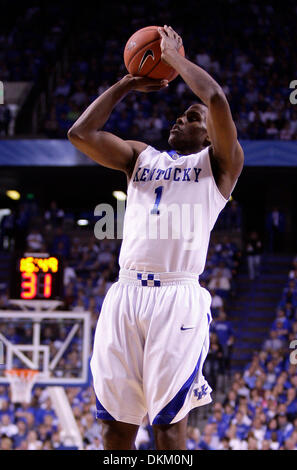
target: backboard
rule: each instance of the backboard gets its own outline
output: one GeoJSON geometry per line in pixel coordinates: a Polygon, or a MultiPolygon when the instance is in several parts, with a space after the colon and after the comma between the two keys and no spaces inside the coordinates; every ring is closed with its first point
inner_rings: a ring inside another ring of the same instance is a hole
{"type": "Polygon", "coordinates": [[[91,332],[89,312],[57,311],[43,311],[38,309],[29,311],[0,311],[0,341],[2,353],[2,365],[0,362],[0,384],[9,384],[4,370],[16,369],[34,369],[40,371],[36,384],[50,386],[62,385],[66,386],[73,385],[81,386],[88,383],[90,348],[91,332]]]}

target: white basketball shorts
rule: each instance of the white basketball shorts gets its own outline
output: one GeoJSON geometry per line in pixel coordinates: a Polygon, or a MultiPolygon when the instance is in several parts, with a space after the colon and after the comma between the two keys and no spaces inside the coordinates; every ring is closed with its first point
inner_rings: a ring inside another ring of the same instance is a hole
{"type": "Polygon", "coordinates": [[[91,365],[94,387],[97,399],[97,417],[139,425],[147,413],[151,424],[165,424],[174,423],[185,417],[191,409],[212,402],[210,395],[212,390],[203,377],[202,369],[209,347],[209,325],[211,321],[210,305],[211,297],[208,291],[200,286],[197,275],[190,273],[146,273],[121,269],[118,281],[110,287],[106,295],[96,329],[91,365]]]}

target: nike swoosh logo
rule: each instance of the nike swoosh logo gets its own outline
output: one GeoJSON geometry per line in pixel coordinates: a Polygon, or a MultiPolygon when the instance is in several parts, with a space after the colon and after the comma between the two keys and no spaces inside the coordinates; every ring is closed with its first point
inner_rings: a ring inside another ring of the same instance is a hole
{"type": "Polygon", "coordinates": [[[180,329],[183,331],[185,330],[194,329],[195,327],[196,326],[190,327],[184,327],[184,325],[182,325],[180,329]]]}
{"type": "Polygon", "coordinates": [[[153,50],[149,49],[147,50],[146,50],[141,60],[138,70],[138,72],[140,71],[149,57],[152,57],[153,61],[155,60],[154,54],[153,50]]]}

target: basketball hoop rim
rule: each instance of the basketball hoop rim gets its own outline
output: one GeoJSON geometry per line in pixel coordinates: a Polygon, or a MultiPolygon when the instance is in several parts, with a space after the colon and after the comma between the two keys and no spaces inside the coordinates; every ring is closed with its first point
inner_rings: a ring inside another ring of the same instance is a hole
{"type": "Polygon", "coordinates": [[[31,399],[31,393],[38,376],[40,370],[30,369],[19,369],[15,368],[5,370],[5,374],[9,383],[11,390],[11,399],[12,403],[30,403],[31,399]]]}
{"type": "Polygon", "coordinates": [[[8,369],[4,371],[7,378],[9,379],[12,377],[17,377],[23,380],[30,379],[34,380],[33,379],[39,374],[39,370],[31,369],[19,369],[13,368],[15,369],[8,369]]]}

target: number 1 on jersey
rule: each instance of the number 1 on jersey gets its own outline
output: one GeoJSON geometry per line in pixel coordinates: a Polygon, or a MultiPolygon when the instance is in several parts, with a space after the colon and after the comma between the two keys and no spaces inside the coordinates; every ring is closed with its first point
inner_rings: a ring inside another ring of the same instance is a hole
{"type": "Polygon", "coordinates": [[[155,189],[155,191],[156,197],[153,209],[151,210],[151,214],[155,214],[159,215],[160,213],[158,207],[160,203],[161,198],[163,190],[163,186],[160,186],[155,189]]]}

